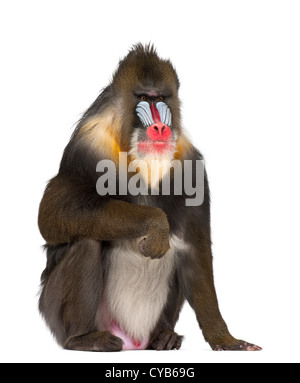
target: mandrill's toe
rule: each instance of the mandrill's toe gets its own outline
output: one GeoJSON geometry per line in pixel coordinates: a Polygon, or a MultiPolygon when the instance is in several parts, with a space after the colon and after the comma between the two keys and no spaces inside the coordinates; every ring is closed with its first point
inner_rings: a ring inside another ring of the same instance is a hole
{"type": "Polygon", "coordinates": [[[170,350],[174,349],[179,350],[181,346],[183,338],[184,337],[179,335],[175,332],[169,331],[168,330],[164,330],[159,334],[155,340],[151,343],[150,348],[154,349],[158,351],[165,350],[170,350]]]}

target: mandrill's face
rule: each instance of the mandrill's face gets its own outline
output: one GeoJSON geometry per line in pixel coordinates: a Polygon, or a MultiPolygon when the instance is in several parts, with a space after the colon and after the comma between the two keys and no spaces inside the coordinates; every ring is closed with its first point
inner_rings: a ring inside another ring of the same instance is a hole
{"type": "Polygon", "coordinates": [[[151,91],[136,95],[138,102],[135,109],[135,115],[136,113],[134,128],[131,139],[131,149],[130,153],[134,158],[145,159],[173,159],[176,146],[177,136],[176,132],[172,129],[172,113],[166,102],[167,96],[160,94],[152,89],[151,91]]]}

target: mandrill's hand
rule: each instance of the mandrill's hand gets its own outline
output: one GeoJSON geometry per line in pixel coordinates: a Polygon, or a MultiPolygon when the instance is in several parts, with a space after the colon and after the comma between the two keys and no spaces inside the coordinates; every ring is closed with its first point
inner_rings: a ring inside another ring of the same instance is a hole
{"type": "Polygon", "coordinates": [[[153,259],[157,258],[161,258],[170,248],[169,239],[169,224],[166,216],[164,212],[160,209],[155,208],[155,216],[148,220],[148,233],[140,240],[139,244],[139,248],[142,254],[147,257],[151,257],[153,259]]]}
{"type": "Polygon", "coordinates": [[[241,340],[237,340],[235,343],[227,345],[216,345],[212,346],[213,350],[216,351],[230,350],[231,351],[260,351],[263,349],[262,348],[258,346],[241,340]]]}

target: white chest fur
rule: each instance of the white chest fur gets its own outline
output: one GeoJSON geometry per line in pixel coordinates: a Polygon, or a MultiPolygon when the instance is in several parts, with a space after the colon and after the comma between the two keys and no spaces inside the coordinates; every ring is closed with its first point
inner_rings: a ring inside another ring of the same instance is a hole
{"type": "Polygon", "coordinates": [[[130,337],[137,340],[148,339],[151,332],[154,328],[158,321],[162,311],[166,303],[169,290],[169,281],[174,271],[175,253],[176,249],[182,247],[183,243],[175,236],[170,237],[170,250],[160,259],[153,259],[144,257],[138,250],[137,245],[137,240],[125,240],[115,241],[113,248],[108,255],[109,271],[105,285],[105,299],[110,318],[115,320],[119,324],[121,329],[130,337]]]}

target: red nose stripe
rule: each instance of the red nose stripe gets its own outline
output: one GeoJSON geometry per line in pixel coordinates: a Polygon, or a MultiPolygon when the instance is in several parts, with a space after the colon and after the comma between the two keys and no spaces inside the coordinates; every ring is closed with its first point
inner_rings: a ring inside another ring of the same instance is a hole
{"type": "Polygon", "coordinates": [[[152,116],[154,123],[156,123],[161,122],[160,116],[158,111],[155,105],[153,104],[150,105],[150,111],[151,109],[152,116]]]}

